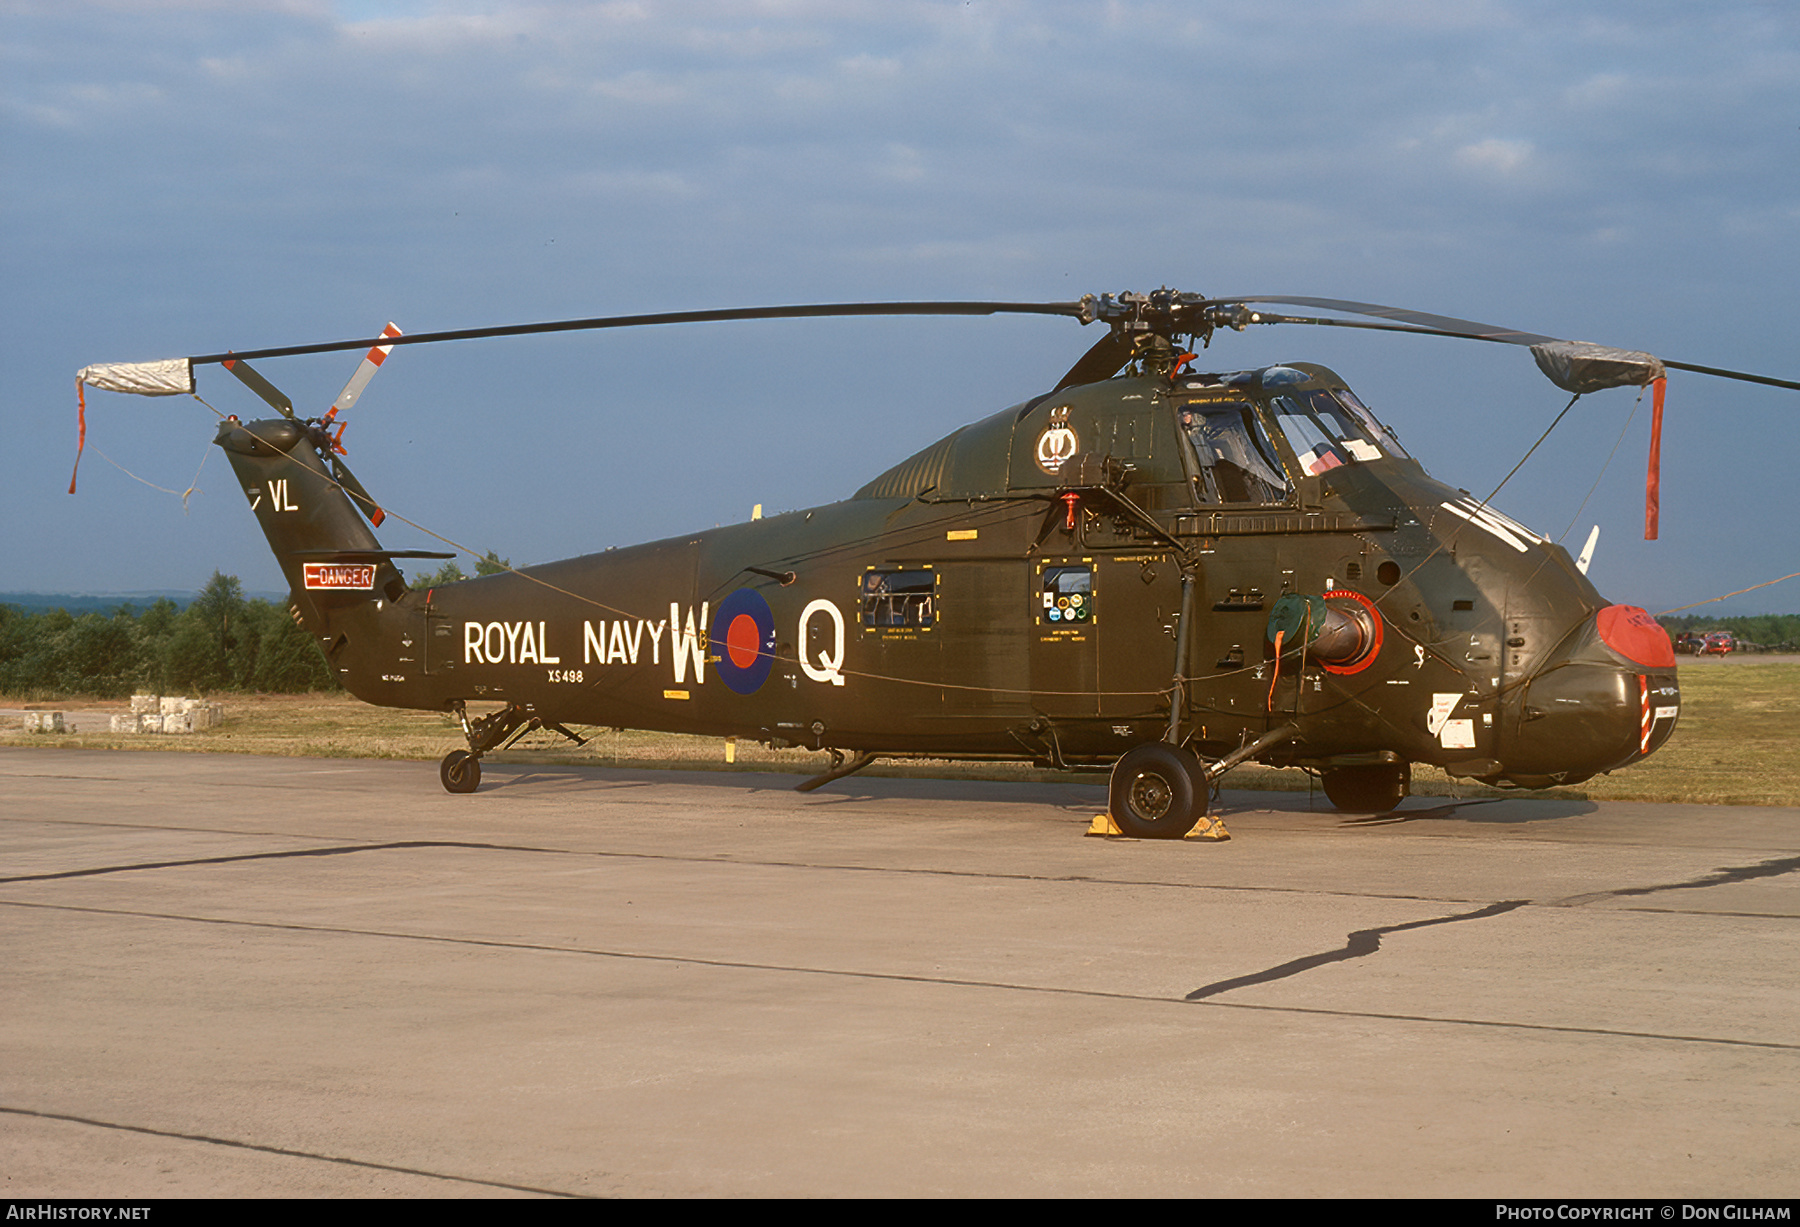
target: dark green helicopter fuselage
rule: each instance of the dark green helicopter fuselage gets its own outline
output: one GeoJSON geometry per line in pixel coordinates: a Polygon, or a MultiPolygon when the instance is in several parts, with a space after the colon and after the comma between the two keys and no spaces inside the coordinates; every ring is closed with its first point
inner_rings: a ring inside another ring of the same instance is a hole
{"type": "Polygon", "coordinates": [[[1273,730],[1290,730],[1255,757],[1328,771],[1365,764],[1434,763],[1460,775],[1536,788],[1614,769],[1652,752],[1672,731],[1679,702],[1673,659],[1658,650],[1641,611],[1607,604],[1563,549],[1426,474],[1328,369],[1299,364],[1231,374],[1121,377],[1045,395],[963,428],[835,504],[430,589],[410,588],[323,464],[316,431],[282,420],[225,425],[219,437],[285,570],[297,614],[349,691],[376,705],[437,710],[490,701],[555,722],[688,732],[849,751],[1106,766],[1136,745],[1171,737],[1214,762],[1273,730]]]}

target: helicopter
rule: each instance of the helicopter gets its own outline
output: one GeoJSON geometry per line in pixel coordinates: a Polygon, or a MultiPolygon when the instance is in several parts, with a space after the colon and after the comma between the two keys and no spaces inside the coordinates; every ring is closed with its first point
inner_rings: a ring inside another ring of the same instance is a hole
{"type": "Polygon", "coordinates": [[[476,791],[483,757],[540,728],[582,741],[573,724],[731,737],[828,752],[831,766],[797,786],[806,791],[887,758],[1023,761],[1057,769],[1109,773],[1109,812],[1124,835],[1180,838],[1205,817],[1216,780],[1245,761],[1309,769],[1341,810],[1391,811],[1408,792],[1413,763],[1491,785],[1529,789],[1576,783],[1651,755],[1676,728],[1681,700],[1671,639],[1644,609],[1607,602],[1586,577],[1586,560],[1428,473],[1337,373],[1308,362],[1209,372],[1195,365],[1218,331],[1281,323],[1384,329],[1528,346],[1549,378],[1577,396],[1609,386],[1655,386],[1667,367],[1800,389],[1800,384],[1375,304],[1275,296],[1218,298],[1167,289],[1044,303],[946,302],[821,304],[621,316],[374,338],[83,368],[79,385],[156,395],[192,392],[195,366],[221,364],[280,414],[253,422],[227,416],[216,434],[290,587],[290,607],[348,691],[374,705],[455,713],[466,742],[439,764],[446,791],[476,791]],[[343,462],[342,420],[393,346],[547,332],[779,317],[1010,314],[1066,316],[1107,330],[1052,388],[956,430],[832,504],[436,587],[410,586],[396,562],[455,554],[382,548],[374,533],[387,514],[343,462]],[[327,414],[308,419],[248,361],[368,347],[361,366],[327,414]],[[1269,313],[1266,303],[1359,315],[1357,320],[1269,313]]]}

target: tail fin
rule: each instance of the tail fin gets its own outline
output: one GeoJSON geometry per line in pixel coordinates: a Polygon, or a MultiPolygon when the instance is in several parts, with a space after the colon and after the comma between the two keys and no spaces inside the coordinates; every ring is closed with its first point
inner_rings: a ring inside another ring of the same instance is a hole
{"type": "Polygon", "coordinates": [[[289,584],[292,601],[310,632],[324,635],[336,611],[377,599],[396,601],[408,590],[401,575],[343,488],[330,474],[330,438],[323,430],[291,418],[240,423],[231,418],[222,424],[215,442],[225,451],[289,584]]]}

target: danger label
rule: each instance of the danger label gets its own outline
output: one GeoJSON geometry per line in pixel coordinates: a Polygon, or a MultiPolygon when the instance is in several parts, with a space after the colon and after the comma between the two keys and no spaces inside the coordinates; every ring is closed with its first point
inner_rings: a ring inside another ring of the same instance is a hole
{"type": "Polygon", "coordinates": [[[375,579],[376,567],[371,564],[305,563],[303,567],[305,588],[311,590],[373,590],[375,579]]]}

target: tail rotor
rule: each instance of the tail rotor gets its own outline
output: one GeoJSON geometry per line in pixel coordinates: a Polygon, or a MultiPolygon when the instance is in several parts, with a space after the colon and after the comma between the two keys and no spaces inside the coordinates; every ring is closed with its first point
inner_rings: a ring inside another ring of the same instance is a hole
{"type": "MultiPolygon", "coordinates": [[[[354,406],[394,346],[378,343],[371,347],[325,415],[314,423],[302,423],[315,433],[314,441],[329,461],[331,476],[350,497],[353,504],[376,528],[385,521],[385,513],[342,459],[346,451],[341,441],[348,421],[338,419],[339,413],[354,406]],[[338,426],[334,434],[330,428],[334,420],[338,426]]],[[[290,421],[300,422],[288,397],[240,358],[227,358],[221,364],[262,399],[290,421]]],[[[382,339],[396,338],[404,334],[391,320],[380,335],[382,339]]]]}

